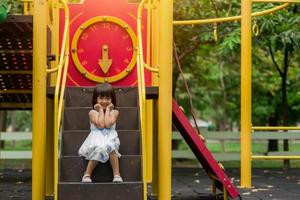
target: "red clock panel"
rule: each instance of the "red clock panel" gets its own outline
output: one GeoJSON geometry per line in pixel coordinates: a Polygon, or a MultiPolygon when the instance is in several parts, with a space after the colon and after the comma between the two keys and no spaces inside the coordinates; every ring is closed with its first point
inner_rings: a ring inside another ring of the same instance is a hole
{"type": "MultiPolygon", "coordinates": [[[[67,81],[67,86],[92,86],[99,82],[107,81],[116,86],[137,86],[136,56],[137,38],[136,33],[137,3],[128,3],[128,0],[86,0],[81,4],[69,4],[70,14],[70,54],[69,67],[67,81]]],[[[146,14],[144,11],[143,16],[143,24],[142,29],[143,39],[144,55],[146,55],[145,48],[146,50],[146,14]]],[[[145,70],[146,84],[150,86],[151,80],[151,73],[145,70]]],[[[64,23],[64,16],[62,13],[60,27],[60,40],[62,40],[63,27],[64,23]]]]}

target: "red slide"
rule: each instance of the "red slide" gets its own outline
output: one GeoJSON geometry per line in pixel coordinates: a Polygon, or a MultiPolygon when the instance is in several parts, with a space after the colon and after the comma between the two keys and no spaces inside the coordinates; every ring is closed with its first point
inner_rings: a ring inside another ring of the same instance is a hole
{"type": "Polygon", "coordinates": [[[240,197],[239,193],[218,163],[213,156],[197,133],[191,125],[189,121],[174,99],[173,98],[172,107],[172,119],[173,123],[181,134],[203,167],[207,174],[209,174],[211,178],[212,176],[217,178],[217,182],[216,184],[217,188],[223,191],[223,187],[225,187],[229,196],[232,198],[240,197]]]}

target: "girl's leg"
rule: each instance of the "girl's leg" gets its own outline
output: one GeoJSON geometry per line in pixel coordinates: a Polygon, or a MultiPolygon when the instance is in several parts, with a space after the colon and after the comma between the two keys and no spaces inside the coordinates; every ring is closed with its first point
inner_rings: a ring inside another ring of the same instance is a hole
{"type": "Polygon", "coordinates": [[[119,167],[119,159],[117,154],[116,151],[114,151],[108,156],[110,157],[110,161],[112,168],[113,172],[113,176],[118,175],[120,176],[119,167]]]}
{"type": "Polygon", "coordinates": [[[95,167],[97,166],[98,162],[98,161],[93,160],[89,160],[86,170],[84,174],[85,175],[91,175],[95,167]]]}

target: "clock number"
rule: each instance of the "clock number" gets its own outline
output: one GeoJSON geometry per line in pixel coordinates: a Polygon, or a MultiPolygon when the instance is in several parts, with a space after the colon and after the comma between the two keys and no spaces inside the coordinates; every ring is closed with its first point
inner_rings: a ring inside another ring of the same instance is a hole
{"type": "Polygon", "coordinates": [[[83,33],[81,37],[81,39],[86,40],[87,40],[87,39],[89,35],[87,33],[83,33]]]}
{"type": "Polygon", "coordinates": [[[95,25],[94,25],[89,28],[94,32],[98,29],[95,25]]]}
{"type": "Polygon", "coordinates": [[[132,47],[126,47],[126,50],[130,52],[131,50],[132,52],[132,47]]]}
{"type": "Polygon", "coordinates": [[[128,61],[130,60],[126,59],[123,61],[128,64],[130,62],[128,61]]]}
{"type": "Polygon", "coordinates": [[[84,66],[88,64],[88,61],[86,60],[84,60],[80,63],[84,66]]]}
{"type": "Polygon", "coordinates": [[[115,70],[118,74],[119,73],[121,72],[120,68],[116,68],[115,70]]]}
{"type": "Polygon", "coordinates": [[[117,24],[114,29],[114,31],[118,31],[119,30],[119,26],[117,24]]]}
{"type": "Polygon", "coordinates": [[[93,71],[90,72],[93,74],[95,74],[96,70],[95,68],[93,71]]]}
{"type": "Polygon", "coordinates": [[[109,29],[110,27],[110,23],[106,23],[108,22],[104,23],[103,24],[103,28],[105,29],[109,29]]]}
{"type": "Polygon", "coordinates": [[[80,48],[82,49],[78,49],[77,52],[80,53],[84,53],[84,49],[80,48]]]}
{"type": "Polygon", "coordinates": [[[124,40],[129,38],[128,34],[124,34],[126,35],[122,35],[124,36],[122,37],[124,40]]]}

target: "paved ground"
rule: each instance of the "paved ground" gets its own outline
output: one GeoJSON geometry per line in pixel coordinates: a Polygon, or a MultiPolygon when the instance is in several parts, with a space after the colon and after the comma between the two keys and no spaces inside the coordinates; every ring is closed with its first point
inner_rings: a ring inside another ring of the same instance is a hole
{"type": "MultiPolygon", "coordinates": [[[[286,170],[280,169],[253,169],[253,183],[254,187],[251,189],[242,189],[238,188],[241,194],[243,200],[295,200],[300,199],[300,169],[290,169],[286,170]]],[[[202,170],[198,168],[173,168],[172,197],[173,200],[196,200],[221,199],[220,197],[214,198],[210,196],[211,189],[210,186],[211,182],[210,181],[202,170]]],[[[27,170],[2,170],[0,173],[0,200],[7,200],[14,199],[21,200],[31,200],[31,171],[27,170]]],[[[239,169],[227,169],[226,172],[236,186],[239,185],[239,169]]]]}

